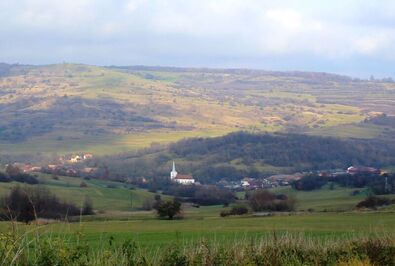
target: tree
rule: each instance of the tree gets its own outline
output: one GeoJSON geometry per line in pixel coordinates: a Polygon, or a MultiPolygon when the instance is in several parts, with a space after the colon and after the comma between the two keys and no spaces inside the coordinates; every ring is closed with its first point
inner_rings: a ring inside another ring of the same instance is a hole
{"type": "Polygon", "coordinates": [[[7,174],[11,177],[19,175],[21,172],[21,171],[18,167],[11,164],[8,164],[5,171],[6,171],[7,174]]]}
{"type": "Polygon", "coordinates": [[[178,200],[174,199],[174,200],[161,201],[155,206],[156,208],[157,213],[159,216],[160,217],[165,218],[163,217],[168,217],[169,220],[171,220],[177,215],[181,212],[181,204],[178,200]]]}

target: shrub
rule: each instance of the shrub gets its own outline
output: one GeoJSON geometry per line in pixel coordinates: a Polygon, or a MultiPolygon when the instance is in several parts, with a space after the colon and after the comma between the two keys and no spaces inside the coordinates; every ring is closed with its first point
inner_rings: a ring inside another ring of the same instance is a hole
{"type": "Polygon", "coordinates": [[[242,205],[235,205],[228,211],[221,211],[220,214],[221,217],[225,217],[231,215],[243,215],[248,213],[248,208],[246,206],[242,205]]]}
{"type": "Polygon", "coordinates": [[[372,196],[370,196],[364,200],[360,202],[355,206],[358,208],[374,208],[391,204],[392,203],[393,203],[390,199],[382,197],[372,196]]]}
{"type": "Polygon", "coordinates": [[[37,184],[40,182],[33,176],[28,174],[22,173],[12,176],[11,177],[13,180],[18,182],[30,184],[32,185],[37,184]]]}
{"type": "Polygon", "coordinates": [[[251,192],[246,195],[248,200],[251,207],[254,211],[290,211],[294,210],[295,204],[295,200],[284,195],[276,195],[267,190],[257,190],[252,192],[251,192]]]}
{"type": "Polygon", "coordinates": [[[9,176],[5,174],[0,172],[0,182],[10,182],[12,181],[11,178],[7,177],[9,176]]]}

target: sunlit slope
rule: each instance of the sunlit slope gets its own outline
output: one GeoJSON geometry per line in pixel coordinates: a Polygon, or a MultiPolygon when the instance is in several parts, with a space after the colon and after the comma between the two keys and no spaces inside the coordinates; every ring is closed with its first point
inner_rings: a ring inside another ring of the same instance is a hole
{"type": "Polygon", "coordinates": [[[381,82],[359,81],[333,75],[314,73],[287,73],[246,70],[241,71],[221,70],[150,68],[108,68],[84,65],[60,64],[45,66],[10,66],[7,74],[0,78],[0,153],[59,152],[91,151],[99,154],[114,153],[147,146],[153,143],[164,143],[194,136],[218,136],[233,131],[243,130],[254,131],[295,131],[302,132],[319,129],[316,132],[341,125],[359,123],[369,116],[380,112],[395,113],[391,104],[395,102],[394,84],[381,82]]]}

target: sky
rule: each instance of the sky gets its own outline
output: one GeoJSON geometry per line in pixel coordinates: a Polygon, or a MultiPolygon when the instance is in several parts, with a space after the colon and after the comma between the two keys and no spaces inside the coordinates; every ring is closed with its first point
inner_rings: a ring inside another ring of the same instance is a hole
{"type": "Polygon", "coordinates": [[[0,62],[28,64],[47,64],[67,62],[101,65],[143,65],[230,68],[252,68],[270,70],[292,70],[329,72],[367,78],[371,75],[378,77],[395,77],[395,0],[296,0],[290,1],[274,0],[0,0],[0,62]]]}

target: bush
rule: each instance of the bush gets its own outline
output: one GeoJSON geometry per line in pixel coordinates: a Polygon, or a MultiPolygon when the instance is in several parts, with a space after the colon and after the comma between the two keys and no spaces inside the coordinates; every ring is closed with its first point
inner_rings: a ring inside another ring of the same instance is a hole
{"type": "Polygon", "coordinates": [[[248,208],[246,206],[242,205],[235,205],[228,211],[221,211],[220,214],[221,217],[225,217],[231,215],[243,215],[248,213],[248,208]]]}
{"type": "Polygon", "coordinates": [[[10,182],[12,181],[11,178],[7,177],[9,176],[5,174],[0,172],[0,182],[10,182]]]}
{"type": "Polygon", "coordinates": [[[355,206],[358,208],[374,208],[387,205],[394,203],[394,201],[387,198],[374,196],[370,196],[364,200],[360,202],[355,206]]]}
{"type": "Polygon", "coordinates": [[[276,195],[267,190],[255,190],[257,191],[250,192],[246,195],[248,200],[251,207],[254,211],[290,211],[294,210],[295,204],[295,200],[284,195],[276,195]]]}
{"type": "Polygon", "coordinates": [[[18,182],[30,184],[32,185],[37,184],[40,182],[33,176],[28,174],[22,173],[12,176],[11,177],[13,180],[18,182]]]}

